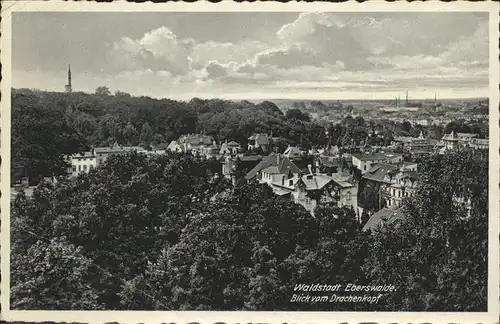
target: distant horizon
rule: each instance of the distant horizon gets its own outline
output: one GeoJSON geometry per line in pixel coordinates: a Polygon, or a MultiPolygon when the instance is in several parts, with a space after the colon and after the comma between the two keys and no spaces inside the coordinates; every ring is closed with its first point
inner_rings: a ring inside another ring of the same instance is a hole
{"type": "MultiPolygon", "coordinates": [[[[192,96],[187,99],[181,99],[165,96],[161,97],[146,95],[147,94],[140,95],[132,94],[125,92],[126,93],[133,97],[147,97],[158,100],[167,99],[181,101],[189,101],[196,98],[203,100],[213,100],[218,99],[236,101],[263,102],[261,101],[327,101],[331,102],[340,101],[348,102],[363,101],[395,101],[395,97],[390,98],[386,97],[382,98],[358,98],[358,99],[334,97],[328,98],[312,98],[308,97],[286,98],[273,97],[253,98],[226,98],[224,95],[220,96],[192,96]]],[[[442,101],[465,100],[489,100],[489,96],[469,96],[467,97],[445,97],[441,98],[437,97],[437,102],[442,101]]],[[[65,93],[67,92],[61,91],[44,89],[11,87],[15,91],[24,90],[43,92],[65,93]]],[[[421,97],[413,98],[409,97],[409,102],[425,102],[434,101],[434,97],[421,97]]],[[[74,90],[73,93],[82,93],[91,95],[96,93],[92,91],[84,91],[74,90]]],[[[402,104],[405,103],[405,98],[400,98],[402,104]]],[[[112,91],[111,96],[115,95],[112,91]]]]}

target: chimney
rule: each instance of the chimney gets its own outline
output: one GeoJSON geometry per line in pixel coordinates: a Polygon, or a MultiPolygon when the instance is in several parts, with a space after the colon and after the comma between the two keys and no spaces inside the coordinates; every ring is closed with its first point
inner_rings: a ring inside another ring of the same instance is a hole
{"type": "Polygon", "coordinates": [[[280,154],[277,154],[277,164],[279,167],[280,161],[280,154]]]}
{"type": "Polygon", "coordinates": [[[312,165],[311,164],[307,164],[309,165],[307,166],[310,174],[312,175],[313,173],[312,169],[312,165]]]}

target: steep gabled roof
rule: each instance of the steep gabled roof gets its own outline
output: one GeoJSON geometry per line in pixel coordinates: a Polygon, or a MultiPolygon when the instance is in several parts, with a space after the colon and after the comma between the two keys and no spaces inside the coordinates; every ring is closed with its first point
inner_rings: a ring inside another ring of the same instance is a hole
{"type": "Polygon", "coordinates": [[[379,182],[383,182],[386,175],[391,173],[394,172],[398,171],[398,167],[394,165],[388,164],[378,163],[371,167],[363,176],[363,178],[374,181],[379,182]]]}
{"type": "Polygon", "coordinates": [[[273,172],[271,173],[285,173],[289,172],[296,173],[301,173],[301,170],[292,162],[288,158],[284,157],[280,157],[278,161],[278,154],[273,153],[261,159],[263,160],[257,164],[253,169],[249,171],[245,177],[246,181],[252,179],[261,171],[269,167],[276,167],[276,169],[268,170],[273,172]]]}
{"type": "Polygon", "coordinates": [[[319,175],[305,175],[300,178],[305,185],[306,190],[319,190],[325,187],[329,182],[334,181],[329,177],[325,175],[321,175],[317,174],[319,175]]]}

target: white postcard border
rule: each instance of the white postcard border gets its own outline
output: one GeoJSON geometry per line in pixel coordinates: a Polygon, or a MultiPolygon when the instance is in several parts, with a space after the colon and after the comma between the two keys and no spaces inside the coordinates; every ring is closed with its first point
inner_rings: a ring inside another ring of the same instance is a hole
{"type": "Polygon", "coordinates": [[[226,1],[217,4],[207,2],[187,3],[180,2],[161,4],[147,3],[139,4],[117,1],[110,3],[39,1],[20,1],[15,4],[6,0],[2,7],[1,36],[1,61],[2,65],[1,100],[1,155],[0,182],[2,191],[1,200],[1,304],[1,320],[10,321],[40,321],[102,323],[108,322],[131,323],[186,323],[190,322],[207,323],[323,323],[346,322],[350,323],[363,322],[390,322],[465,323],[473,322],[492,323],[498,322],[499,306],[499,214],[500,207],[499,146],[499,58],[499,25],[498,4],[491,2],[474,3],[470,2],[455,2],[451,3],[437,2],[400,2],[396,3],[380,2],[359,3],[355,2],[339,3],[237,3],[226,1]],[[394,312],[216,312],[144,311],[15,311],[9,310],[10,226],[10,152],[11,52],[11,13],[27,11],[57,11],[61,12],[84,11],[128,12],[139,11],[145,12],[219,11],[287,11],[291,12],[320,11],[341,11],[401,12],[410,11],[433,12],[438,11],[489,12],[490,39],[490,104],[489,191],[488,312],[466,313],[394,312]]]}

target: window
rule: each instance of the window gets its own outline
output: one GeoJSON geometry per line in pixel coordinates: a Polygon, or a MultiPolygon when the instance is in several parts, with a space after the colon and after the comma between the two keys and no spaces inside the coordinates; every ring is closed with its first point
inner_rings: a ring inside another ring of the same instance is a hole
{"type": "Polygon", "coordinates": [[[81,165],[78,165],[78,171],[81,171],[81,165]]]}
{"type": "Polygon", "coordinates": [[[94,167],[95,166],[91,165],[90,164],[89,169],[93,169],[94,167]]]}
{"type": "Polygon", "coordinates": [[[73,172],[76,172],[76,166],[73,166],[72,169],[73,172]]]}
{"type": "Polygon", "coordinates": [[[83,170],[86,171],[87,169],[87,165],[83,165],[83,170]]]}
{"type": "Polygon", "coordinates": [[[289,180],[289,186],[292,186],[293,184],[293,180],[289,180]]]}
{"type": "Polygon", "coordinates": [[[368,166],[364,165],[364,171],[366,171],[367,167],[368,166]]]}

